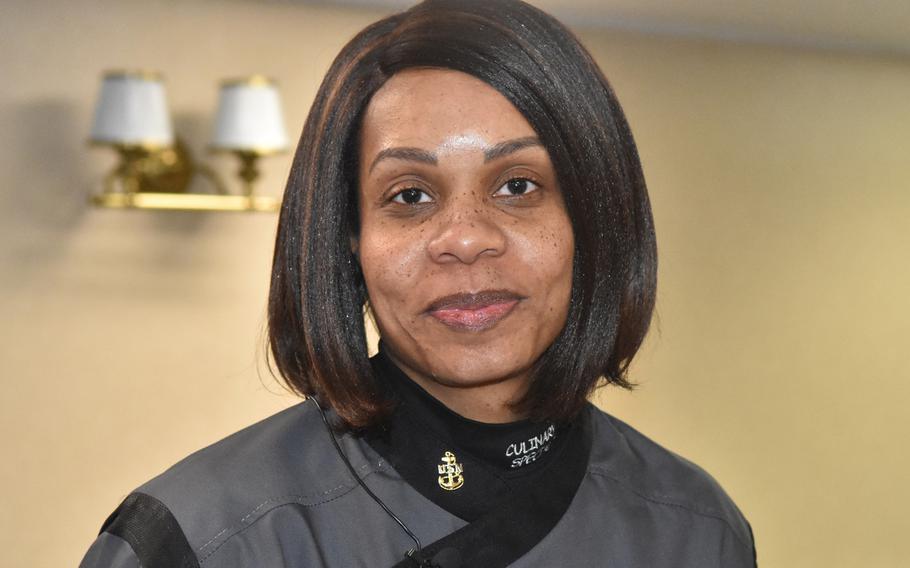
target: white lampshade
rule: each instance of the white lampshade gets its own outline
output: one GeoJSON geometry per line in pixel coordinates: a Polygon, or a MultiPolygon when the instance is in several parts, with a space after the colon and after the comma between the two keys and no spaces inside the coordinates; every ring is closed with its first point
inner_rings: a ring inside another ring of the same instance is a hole
{"type": "Polygon", "coordinates": [[[255,76],[244,79],[222,82],[212,147],[222,150],[238,150],[264,154],[287,149],[288,143],[279,94],[274,82],[262,76],[255,76]]]}
{"type": "Polygon", "coordinates": [[[91,135],[91,140],[96,143],[135,146],[152,147],[170,146],[174,139],[173,131],[167,107],[164,86],[159,74],[152,72],[118,72],[109,72],[104,75],[100,96],[97,103],[91,135]]]}

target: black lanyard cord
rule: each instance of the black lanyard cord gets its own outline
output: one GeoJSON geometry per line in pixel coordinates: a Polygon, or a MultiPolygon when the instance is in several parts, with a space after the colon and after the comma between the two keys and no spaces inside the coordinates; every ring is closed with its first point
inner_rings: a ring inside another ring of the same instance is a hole
{"type": "Polygon", "coordinates": [[[415,552],[419,555],[422,549],[421,543],[418,538],[405,524],[398,516],[394,514],[386,504],[376,495],[370,490],[357,473],[342,449],[329,422],[325,412],[315,397],[309,397],[317,407],[336,450],[353,477],[366,492],[403,530],[415,543],[416,549],[407,551],[406,556],[413,557],[415,552]]]}

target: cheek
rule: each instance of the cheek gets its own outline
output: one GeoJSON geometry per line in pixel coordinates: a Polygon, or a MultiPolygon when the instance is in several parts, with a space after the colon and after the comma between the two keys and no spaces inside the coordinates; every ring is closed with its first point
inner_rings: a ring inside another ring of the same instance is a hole
{"type": "Polygon", "coordinates": [[[574,238],[570,223],[564,214],[539,227],[527,236],[534,245],[528,248],[532,252],[526,257],[523,264],[531,269],[530,278],[540,301],[536,305],[533,316],[537,322],[539,341],[547,345],[552,342],[565,325],[571,299],[574,253],[574,238]]]}
{"type": "Polygon", "coordinates": [[[400,230],[396,230],[394,224],[387,222],[379,222],[375,224],[366,224],[362,225],[359,246],[360,263],[371,302],[375,308],[392,304],[404,303],[412,295],[408,292],[414,289],[415,283],[419,278],[420,241],[400,230]]]}
{"type": "Polygon", "coordinates": [[[531,232],[525,235],[525,254],[524,264],[533,270],[533,276],[540,286],[546,290],[546,295],[550,303],[568,302],[567,292],[571,287],[573,258],[574,254],[574,239],[571,225],[564,213],[546,223],[541,223],[531,232]]]}
{"type": "Polygon", "coordinates": [[[553,293],[551,294],[549,310],[559,321],[560,328],[564,325],[568,312],[571,296],[574,255],[574,240],[571,228],[569,230],[557,232],[557,238],[551,249],[553,257],[551,265],[553,269],[550,273],[553,293]]]}

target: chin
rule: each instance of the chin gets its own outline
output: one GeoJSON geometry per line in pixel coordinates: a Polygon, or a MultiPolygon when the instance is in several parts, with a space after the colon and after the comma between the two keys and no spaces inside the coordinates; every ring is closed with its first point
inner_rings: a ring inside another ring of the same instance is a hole
{"type": "Polygon", "coordinates": [[[444,352],[437,351],[433,361],[429,361],[431,368],[435,370],[433,379],[440,384],[453,387],[468,387],[479,386],[526,377],[536,359],[531,348],[518,349],[512,344],[508,353],[504,353],[494,345],[489,343],[478,347],[466,347],[446,346],[444,352]]]}

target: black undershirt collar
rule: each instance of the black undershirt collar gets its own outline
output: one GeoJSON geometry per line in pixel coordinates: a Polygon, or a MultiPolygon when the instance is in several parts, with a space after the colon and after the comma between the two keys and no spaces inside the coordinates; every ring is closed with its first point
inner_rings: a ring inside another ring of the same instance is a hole
{"type": "Polygon", "coordinates": [[[380,353],[370,360],[375,374],[398,404],[391,417],[381,426],[373,429],[364,436],[368,443],[389,461],[408,483],[436,504],[469,522],[488,512],[495,502],[546,470],[558,456],[570,429],[552,424],[525,420],[504,424],[489,424],[467,419],[452,411],[415,383],[392,362],[380,344],[380,353]]]}
{"type": "Polygon", "coordinates": [[[548,460],[547,455],[555,443],[559,432],[555,424],[523,420],[507,423],[485,423],[466,418],[451,410],[412,380],[394,364],[380,343],[380,351],[371,361],[384,382],[392,388],[399,401],[400,409],[426,425],[443,441],[451,443],[506,477],[523,475],[545,466],[548,460]]]}

